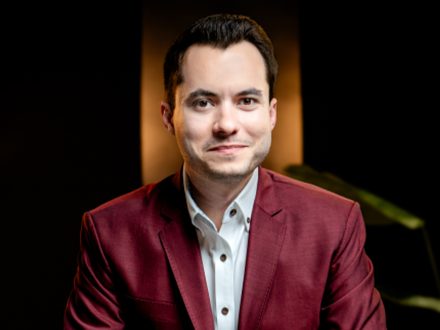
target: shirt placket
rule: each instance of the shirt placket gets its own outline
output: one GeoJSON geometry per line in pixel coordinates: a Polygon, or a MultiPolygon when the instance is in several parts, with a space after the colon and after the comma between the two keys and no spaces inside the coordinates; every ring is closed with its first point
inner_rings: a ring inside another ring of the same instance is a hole
{"type": "Polygon", "coordinates": [[[218,235],[217,245],[213,254],[215,274],[216,310],[217,321],[218,329],[235,329],[235,312],[234,289],[234,274],[232,253],[229,245],[225,239],[218,235]]]}

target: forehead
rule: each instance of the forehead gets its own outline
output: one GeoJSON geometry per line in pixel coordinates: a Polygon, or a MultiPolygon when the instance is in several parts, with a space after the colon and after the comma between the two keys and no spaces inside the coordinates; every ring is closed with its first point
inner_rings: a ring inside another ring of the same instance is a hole
{"type": "Polygon", "coordinates": [[[224,49],[215,47],[208,45],[194,45],[189,48],[185,54],[182,61],[182,75],[183,81],[180,87],[184,90],[190,90],[200,88],[213,90],[236,89],[258,88],[264,91],[268,90],[268,85],[266,75],[266,68],[264,60],[257,48],[246,40],[232,45],[224,49]]]}

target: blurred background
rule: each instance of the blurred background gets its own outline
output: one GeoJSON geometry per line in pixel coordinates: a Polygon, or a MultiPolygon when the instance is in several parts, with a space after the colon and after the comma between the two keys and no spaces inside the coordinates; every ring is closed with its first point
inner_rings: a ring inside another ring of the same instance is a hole
{"type": "Polygon", "coordinates": [[[211,13],[226,12],[247,14],[257,20],[273,39],[281,71],[276,93],[280,103],[278,124],[274,136],[274,147],[265,165],[293,176],[302,171],[285,171],[287,166],[307,167],[309,178],[335,178],[349,190],[365,191],[379,199],[373,212],[364,196],[368,237],[367,250],[375,264],[377,285],[383,294],[388,316],[388,329],[438,329],[440,325],[439,281],[440,225],[436,212],[438,182],[437,129],[438,92],[435,88],[437,59],[434,53],[437,36],[433,10],[415,2],[407,5],[388,2],[305,2],[207,1],[149,3],[138,0],[121,2],[97,1],[11,3],[2,6],[0,13],[0,127],[1,231],[0,248],[2,267],[0,287],[3,299],[0,320],[1,329],[60,329],[65,305],[75,273],[81,217],[84,212],[112,198],[172,173],[179,168],[180,161],[172,141],[160,124],[159,105],[162,94],[161,64],[166,49],[180,30],[195,19],[211,13]],[[371,216],[375,212],[388,215],[387,221],[377,224],[371,216]],[[400,209],[391,214],[384,205],[400,209]],[[417,220],[415,227],[405,220],[409,218],[417,220]]]}

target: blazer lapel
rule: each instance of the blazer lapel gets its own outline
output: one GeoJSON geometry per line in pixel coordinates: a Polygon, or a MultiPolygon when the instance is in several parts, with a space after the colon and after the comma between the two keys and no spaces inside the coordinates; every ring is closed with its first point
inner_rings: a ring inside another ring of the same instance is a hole
{"type": "Polygon", "coordinates": [[[272,179],[265,170],[260,169],[259,182],[251,223],[244,282],[240,312],[239,323],[239,329],[257,329],[260,325],[261,321],[273,282],[285,233],[285,224],[282,217],[275,217],[282,210],[278,206],[277,199],[273,190],[272,179]]]}
{"type": "Polygon", "coordinates": [[[190,318],[195,329],[205,330],[206,329],[213,329],[214,325],[207,286],[204,273],[196,231],[192,225],[187,212],[184,196],[181,185],[180,175],[178,173],[174,178],[174,189],[169,189],[173,192],[168,191],[161,200],[165,201],[162,207],[162,215],[171,221],[166,225],[159,235],[182,298],[190,318]]]}

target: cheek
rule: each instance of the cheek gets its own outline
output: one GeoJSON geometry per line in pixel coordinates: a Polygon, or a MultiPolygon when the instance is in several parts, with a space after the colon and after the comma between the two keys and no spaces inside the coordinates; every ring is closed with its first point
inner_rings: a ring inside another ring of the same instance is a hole
{"type": "Polygon", "coordinates": [[[176,128],[178,132],[177,134],[179,139],[186,144],[196,144],[206,138],[208,133],[207,134],[206,122],[202,121],[197,118],[187,117],[189,118],[181,118],[184,119],[180,121],[176,128]]]}
{"type": "Polygon", "coordinates": [[[263,119],[261,116],[254,116],[256,117],[251,117],[244,121],[246,129],[249,135],[250,135],[256,138],[262,137],[267,135],[271,133],[272,129],[272,128],[269,116],[265,116],[263,119]]]}

